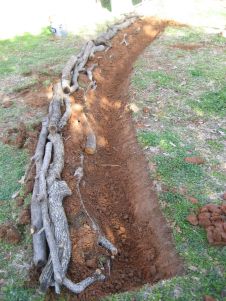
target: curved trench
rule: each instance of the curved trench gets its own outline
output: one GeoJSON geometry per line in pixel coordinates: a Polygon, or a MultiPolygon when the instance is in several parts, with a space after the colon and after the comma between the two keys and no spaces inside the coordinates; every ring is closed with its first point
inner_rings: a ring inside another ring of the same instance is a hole
{"type": "MultiPolygon", "coordinates": [[[[160,280],[174,276],[182,271],[182,265],[173,245],[170,232],[160,210],[155,192],[148,172],[147,163],[141,150],[137,143],[132,121],[128,107],[128,93],[129,77],[134,62],[147,45],[164,29],[167,23],[153,19],[138,21],[127,29],[119,33],[112,41],[112,48],[107,52],[97,54],[89,64],[98,63],[98,68],[95,69],[94,76],[97,82],[97,89],[88,93],[84,104],[82,91],[74,93],[73,113],[69,123],[63,134],[65,141],[65,167],[63,173],[63,177],[67,182],[73,193],[64,203],[69,223],[72,243],[72,256],[69,268],[69,276],[76,283],[90,274],[101,265],[105,258],[104,250],[95,244],[95,233],[93,233],[79,204],[74,173],[80,162],[80,157],[84,144],[84,129],[85,125],[84,116],[81,110],[81,106],[85,107],[86,114],[91,125],[97,136],[97,152],[93,155],[85,155],[84,162],[84,179],[81,186],[81,193],[86,206],[91,214],[95,217],[108,239],[114,243],[119,250],[119,254],[113,261],[110,276],[105,282],[96,284],[92,286],[79,296],[69,295],[67,300],[97,300],[106,295],[138,288],[145,283],[154,283],[160,280]],[[120,44],[126,31],[129,46],[120,44]]],[[[49,295],[50,299],[55,299],[54,295],[49,295]]]]}

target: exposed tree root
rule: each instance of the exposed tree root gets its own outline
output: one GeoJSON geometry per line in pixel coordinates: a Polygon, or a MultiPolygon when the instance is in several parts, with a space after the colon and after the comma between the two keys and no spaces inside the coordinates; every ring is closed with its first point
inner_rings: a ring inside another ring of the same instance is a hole
{"type": "MultiPolygon", "coordinates": [[[[90,67],[85,67],[89,59],[94,56],[96,52],[105,50],[110,46],[110,41],[118,31],[127,27],[134,22],[135,17],[130,17],[118,24],[111,26],[106,33],[102,34],[96,39],[92,41],[88,41],[77,56],[72,56],[66,64],[62,72],[61,83],[54,84],[53,93],[53,97],[49,107],[49,111],[48,116],[42,121],[42,127],[37,145],[36,150],[27,173],[29,173],[31,167],[35,162],[36,170],[36,175],[31,204],[31,232],[33,236],[33,260],[36,266],[41,266],[45,265],[40,276],[40,285],[42,290],[46,291],[49,286],[55,286],[55,292],[60,293],[62,284],[77,295],[85,290],[88,286],[98,281],[103,281],[106,277],[98,270],[91,276],[76,284],[67,278],[66,275],[71,255],[71,243],[67,219],[63,207],[63,200],[72,193],[66,182],[61,180],[61,174],[64,167],[64,146],[61,131],[67,123],[71,115],[70,98],[66,94],[74,93],[79,87],[78,80],[80,72],[86,72],[90,83],[88,88],[95,88],[97,83],[93,79],[93,71],[97,64],[94,64],[90,67]],[[61,113],[61,106],[64,102],[65,106],[65,111],[63,117],[61,113]],[[47,255],[46,240],[48,244],[49,256],[47,262],[47,255]]],[[[92,229],[95,231],[97,239],[96,243],[106,249],[111,255],[110,260],[117,254],[117,249],[103,234],[98,224],[86,209],[80,190],[80,183],[83,176],[83,166],[84,156],[82,153],[80,166],[75,170],[76,187],[79,198],[80,204],[90,223],[92,229]]],[[[84,152],[88,154],[94,154],[96,151],[96,136],[83,112],[84,128],[87,139],[84,152]]],[[[123,42],[127,46],[126,36],[125,34],[123,42]]],[[[108,264],[110,276],[110,262],[109,260],[108,264]]]]}

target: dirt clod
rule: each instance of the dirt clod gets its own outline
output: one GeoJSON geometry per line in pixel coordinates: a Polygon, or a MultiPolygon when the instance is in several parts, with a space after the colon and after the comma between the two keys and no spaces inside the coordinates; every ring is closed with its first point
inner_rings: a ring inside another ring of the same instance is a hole
{"type": "Polygon", "coordinates": [[[7,243],[16,244],[20,242],[21,238],[20,232],[18,230],[14,225],[10,224],[3,224],[1,225],[0,226],[0,239],[1,241],[5,241],[7,243]]]}
{"type": "Polygon", "coordinates": [[[206,163],[205,162],[205,160],[201,157],[196,156],[192,157],[187,157],[183,160],[187,163],[194,164],[198,165],[206,163]]]}
{"type": "Polygon", "coordinates": [[[204,301],[216,301],[216,299],[208,295],[204,296],[204,301]]]}
{"type": "Polygon", "coordinates": [[[197,215],[190,215],[187,217],[187,221],[193,225],[198,225],[198,220],[196,216],[197,215]]]}
{"type": "Polygon", "coordinates": [[[197,215],[192,215],[191,223],[197,220],[199,225],[204,227],[206,229],[208,242],[213,245],[226,245],[226,205],[224,205],[224,204],[220,206],[215,204],[209,204],[202,207],[197,215]]]}
{"type": "Polygon", "coordinates": [[[27,208],[23,209],[20,213],[18,221],[18,224],[22,225],[26,225],[30,224],[30,218],[31,220],[30,212],[30,208],[27,208]]]}
{"type": "Polygon", "coordinates": [[[24,198],[22,197],[17,197],[16,199],[16,203],[17,207],[19,207],[23,206],[24,202],[24,198]]]}

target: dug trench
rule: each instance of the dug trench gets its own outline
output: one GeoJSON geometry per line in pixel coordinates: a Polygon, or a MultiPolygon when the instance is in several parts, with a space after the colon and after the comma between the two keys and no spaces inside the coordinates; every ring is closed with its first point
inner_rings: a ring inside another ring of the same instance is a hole
{"type": "MultiPolygon", "coordinates": [[[[68,219],[72,244],[72,254],[68,272],[70,279],[76,283],[88,276],[97,268],[104,268],[108,278],[103,282],[99,282],[91,286],[78,296],[70,293],[65,289],[64,293],[69,300],[98,300],[107,295],[138,288],[147,283],[154,283],[160,280],[172,277],[182,272],[182,263],[176,252],[169,229],[159,207],[156,193],[148,171],[147,163],[136,139],[136,135],[129,108],[129,98],[128,94],[129,78],[133,64],[142,52],[164,29],[169,23],[153,19],[137,20],[133,25],[117,34],[112,40],[112,47],[106,52],[97,53],[87,64],[98,63],[94,75],[97,85],[96,90],[89,90],[86,94],[84,103],[84,91],[80,90],[72,95],[72,116],[63,133],[65,150],[65,166],[63,172],[63,178],[68,184],[73,194],[64,201],[65,211],[68,219]],[[110,262],[111,267],[106,267],[107,252],[95,244],[95,234],[92,230],[80,204],[74,173],[80,164],[81,156],[85,141],[86,119],[83,113],[84,111],[96,135],[97,141],[97,152],[92,155],[84,155],[84,175],[81,185],[81,195],[87,209],[98,223],[106,236],[119,250],[118,255],[110,262]],[[128,45],[121,43],[126,34],[128,45]]],[[[46,296],[46,300],[56,300],[56,296],[52,291],[46,296]]]]}

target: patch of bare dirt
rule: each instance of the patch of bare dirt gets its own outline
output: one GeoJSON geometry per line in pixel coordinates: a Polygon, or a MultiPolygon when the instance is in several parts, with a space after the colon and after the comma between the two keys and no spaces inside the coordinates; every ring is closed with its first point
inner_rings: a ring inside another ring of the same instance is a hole
{"type": "MultiPolygon", "coordinates": [[[[64,204],[69,223],[72,243],[72,255],[69,267],[69,277],[75,282],[80,281],[91,274],[96,268],[106,268],[105,263],[108,256],[102,248],[96,245],[96,235],[92,230],[81,207],[77,193],[74,172],[80,164],[80,154],[83,149],[85,140],[84,129],[85,125],[83,113],[78,107],[85,106],[84,110],[97,137],[97,152],[93,155],[85,155],[84,166],[84,180],[81,186],[81,193],[87,209],[99,224],[108,239],[118,247],[119,253],[112,262],[110,276],[104,283],[97,283],[78,296],[70,294],[67,300],[97,300],[106,295],[138,288],[146,283],[153,283],[159,280],[168,278],[182,272],[182,265],[173,245],[170,231],[160,210],[155,190],[148,173],[147,163],[141,150],[137,143],[135,132],[129,110],[127,110],[129,78],[134,63],[138,56],[151,41],[157,37],[168,23],[153,19],[136,22],[133,26],[119,33],[112,41],[112,47],[108,52],[100,53],[89,63],[98,63],[99,67],[95,69],[94,75],[97,82],[97,89],[88,93],[84,105],[82,90],[74,94],[75,101],[72,107],[73,112],[69,123],[63,133],[65,140],[65,165],[63,176],[72,191],[72,195],[65,200],[64,204]],[[120,45],[125,33],[127,33],[128,46],[120,45]]],[[[46,300],[55,300],[54,293],[47,295],[46,300]]]]}

